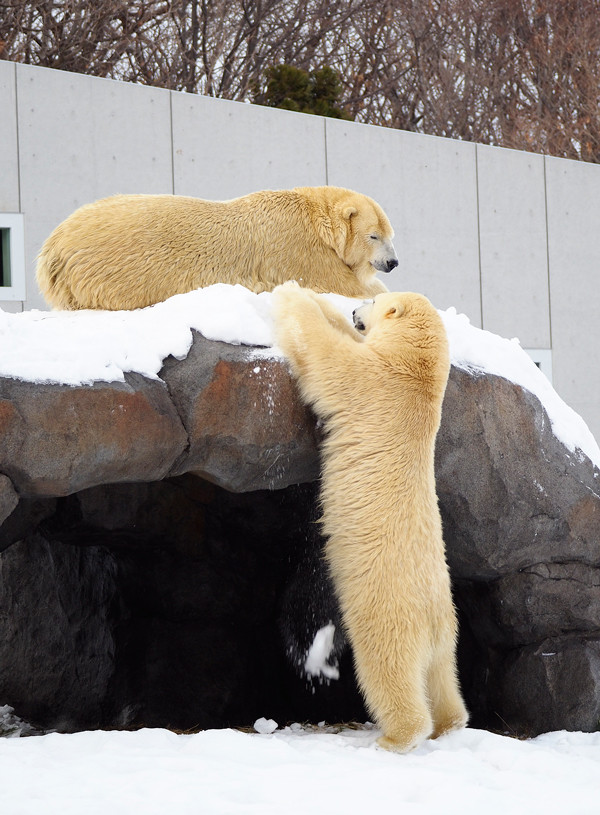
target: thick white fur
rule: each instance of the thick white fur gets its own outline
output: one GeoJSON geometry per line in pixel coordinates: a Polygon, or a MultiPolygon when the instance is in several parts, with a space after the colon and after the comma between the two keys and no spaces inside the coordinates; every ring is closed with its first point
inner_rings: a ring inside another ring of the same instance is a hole
{"type": "Polygon", "coordinates": [[[412,293],[387,293],[376,296],[373,304],[360,309],[367,336],[363,337],[322,297],[286,283],[273,291],[277,342],[287,356],[303,397],[323,420],[327,431],[322,451],[322,509],[327,558],[353,652],[358,680],[369,710],[383,731],[380,746],[405,753],[427,739],[464,726],[469,718],[458,687],[456,668],[457,620],[452,600],[434,478],[434,447],[449,370],[448,342],[439,314],[424,296],[412,293]]]}
{"type": "Polygon", "coordinates": [[[137,309],[166,299],[171,296],[216,283],[241,284],[256,292],[269,291],[284,281],[295,280],[316,291],[335,292],[348,296],[371,297],[387,288],[375,277],[376,271],[389,271],[397,262],[392,242],[393,230],[382,208],[367,196],[337,187],[305,187],[279,191],[262,191],[224,202],[169,195],[116,195],[79,208],[55,229],[45,242],[38,258],[37,281],[44,298],[55,308],[137,309]]]}

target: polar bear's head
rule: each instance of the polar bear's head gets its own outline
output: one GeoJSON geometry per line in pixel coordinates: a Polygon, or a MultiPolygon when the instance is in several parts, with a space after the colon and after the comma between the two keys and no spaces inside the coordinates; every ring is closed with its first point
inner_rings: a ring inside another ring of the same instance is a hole
{"type": "Polygon", "coordinates": [[[404,317],[403,326],[410,322],[413,327],[422,326],[430,321],[433,316],[437,323],[439,316],[429,300],[423,295],[411,292],[387,292],[378,295],[373,299],[367,301],[353,312],[354,327],[363,334],[368,334],[376,325],[380,328],[395,328],[398,320],[404,317]]]}
{"type": "Polygon", "coordinates": [[[391,293],[382,294],[373,299],[368,301],[353,311],[353,320],[355,328],[361,333],[367,335],[377,324],[381,328],[386,325],[387,321],[396,321],[406,312],[408,293],[389,292],[391,293]]]}
{"type": "MultiPolygon", "coordinates": [[[[313,199],[319,199],[326,215],[320,219],[319,226],[321,236],[336,253],[341,260],[363,281],[373,277],[376,271],[388,273],[398,266],[398,260],[392,240],[394,233],[388,218],[379,204],[368,196],[344,188],[332,187],[312,188],[313,199]]],[[[303,188],[305,192],[311,188],[303,188]]]]}
{"type": "Polygon", "coordinates": [[[348,191],[346,198],[341,200],[336,208],[338,253],[342,260],[351,268],[357,270],[368,264],[376,271],[387,273],[398,267],[398,260],[392,240],[394,233],[388,218],[380,206],[372,199],[364,195],[348,191]]]}
{"type": "Polygon", "coordinates": [[[440,315],[428,299],[422,294],[410,292],[389,292],[376,295],[373,301],[368,301],[353,312],[353,320],[356,328],[379,353],[395,363],[397,361],[406,369],[410,368],[412,373],[421,377],[427,373],[428,378],[432,376],[445,385],[449,369],[449,353],[446,332],[440,315]]]}

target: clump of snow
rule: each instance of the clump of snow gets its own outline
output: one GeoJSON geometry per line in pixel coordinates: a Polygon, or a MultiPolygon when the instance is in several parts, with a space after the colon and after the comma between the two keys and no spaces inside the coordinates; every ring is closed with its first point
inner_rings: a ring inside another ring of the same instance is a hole
{"type": "MultiPolygon", "coordinates": [[[[271,293],[256,294],[239,285],[216,284],[187,294],[177,295],[162,303],[132,312],[85,311],[71,312],[45,312],[36,310],[14,314],[0,311],[0,375],[39,383],[89,384],[95,381],[123,381],[126,372],[135,372],[156,379],[166,357],[185,358],[191,345],[193,328],[209,339],[251,346],[248,357],[257,359],[282,356],[278,348],[273,348],[271,293]]],[[[507,378],[536,395],[546,408],[555,433],[571,452],[581,451],[600,467],[600,449],[583,420],[559,398],[549,382],[515,340],[507,340],[472,326],[466,316],[450,309],[441,313],[447,330],[453,364],[464,369],[486,372],[507,378]]],[[[332,294],[325,296],[350,319],[353,310],[361,301],[332,294]]]]}
{"type": "Polygon", "coordinates": [[[334,644],[335,626],[332,622],[317,630],[317,632],[305,658],[304,669],[307,676],[313,678],[323,678],[328,681],[332,679],[336,680],[339,679],[339,669],[337,665],[329,663],[334,644]]]}
{"type": "Polygon", "coordinates": [[[253,726],[255,731],[260,734],[267,735],[274,733],[278,728],[278,724],[275,720],[271,719],[266,719],[265,717],[261,717],[255,721],[253,726]]]}

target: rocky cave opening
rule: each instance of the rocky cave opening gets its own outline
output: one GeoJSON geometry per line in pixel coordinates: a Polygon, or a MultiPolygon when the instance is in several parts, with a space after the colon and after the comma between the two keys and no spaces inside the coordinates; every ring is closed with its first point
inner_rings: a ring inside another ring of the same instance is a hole
{"type": "MultiPolygon", "coordinates": [[[[19,714],[41,727],[66,731],[87,728],[157,726],[183,730],[230,726],[249,726],[262,715],[279,721],[339,722],[368,719],[355,682],[350,649],[338,633],[339,680],[307,679],[300,665],[317,630],[332,620],[339,626],[339,616],[323,560],[318,521],[317,482],[280,489],[235,494],[191,474],[154,482],[101,485],[65,497],[33,501],[19,522],[29,528],[2,555],[1,589],[0,686],[19,714]]],[[[460,660],[462,685],[475,721],[489,725],[484,684],[488,669],[464,611],[465,586],[458,586],[457,601],[461,614],[460,660]]]]}
{"type": "Polygon", "coordinates": [[[293,587],[300,566],[320,556],[320,540],[315,519],[315,484],[307,484],[276,491],[232,493],[190,474],[157,482],[97,486],[66,497],[36,502],[32,516],[45,515],[25,535],[4,551],[0,567],[3,617],[0,641],[0,686],[19,714],[42,726],[65,730],[113,726],[163,726],[180,729],[251,725],[261,715],[283,720],[347,720],[366,717],[354,683],[350,654],[344,653],[340,680],[329,685],[302,678],[285,651],[308,614],[312,625],[324,609],[322,580],[309,597],[310,586],[293,587]]]}

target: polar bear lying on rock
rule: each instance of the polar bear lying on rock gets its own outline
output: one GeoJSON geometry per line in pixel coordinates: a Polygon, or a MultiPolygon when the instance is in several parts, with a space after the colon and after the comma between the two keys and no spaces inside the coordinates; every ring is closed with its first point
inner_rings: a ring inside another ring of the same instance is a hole
{"type": "Polygon", "coordinates": [[[275,289],[273,297],[277,341],[287,357],[303,398],[324,422],[326,434],[322,450],[321,504],[326,556],[354,657],[358,680],[368,708],[383,732],[378,744],[388,749],[406,753],[425,740],[465,726],[468,716],[457,682],[456,659],[457,621],[452,599],[434,480],[434,447],[449,370],[448,344],[442,320],[425,296],[412,293],[383,293],[354,313],[355,324],[365,336],[360,335],[324,298],[289,283],[275,289]]]}
{"type": "Polygon", "coordinates": [[[368,196],[341,188],[324,186],[257,192],[228,201],[212,201],[172,195],[117,195],[79,208],[54,230],[42,246],[36,271],[39,288],[50,305],[63,309],[134,309],[160,302],[171,296],[216,283],[240,284],[255,292],[270,291],[283,281],[294,280],[316,291],[366,298],[387,289],[375,276],[376,272],[389,272],[399,264],[392,243],[393,230],[382,208],[368,196]]]}

